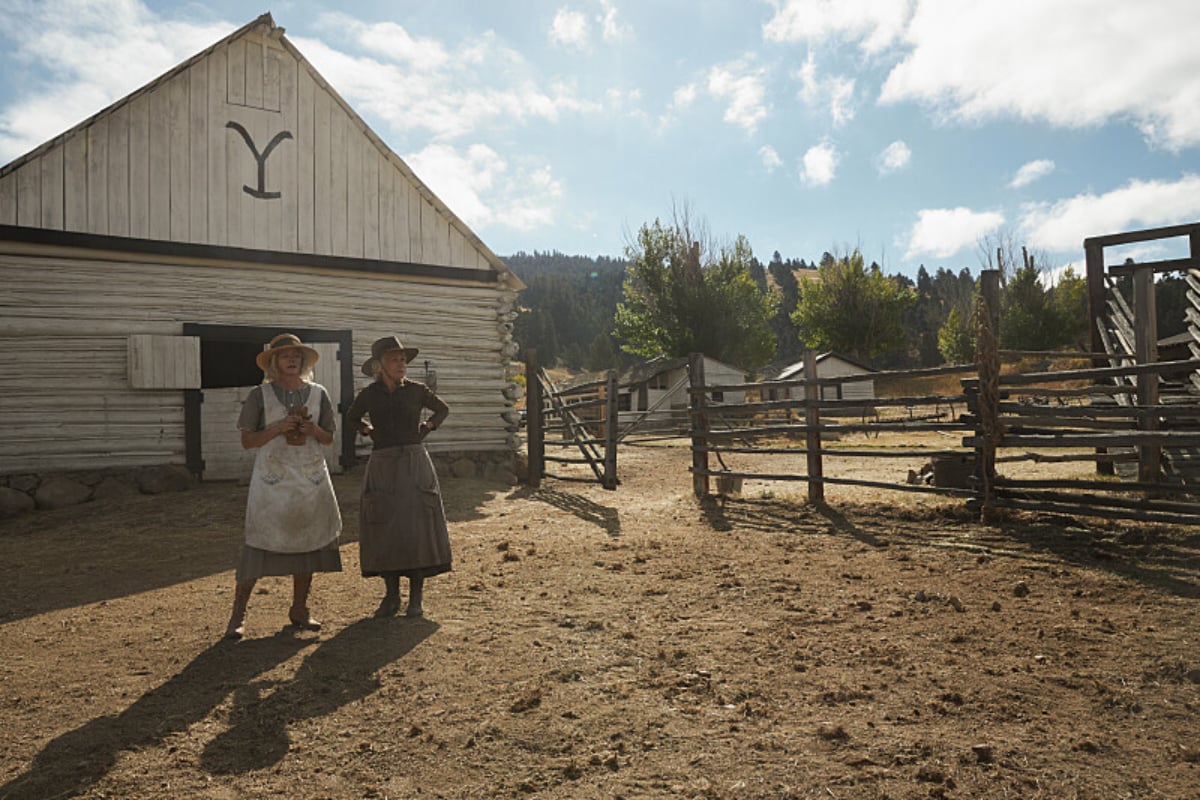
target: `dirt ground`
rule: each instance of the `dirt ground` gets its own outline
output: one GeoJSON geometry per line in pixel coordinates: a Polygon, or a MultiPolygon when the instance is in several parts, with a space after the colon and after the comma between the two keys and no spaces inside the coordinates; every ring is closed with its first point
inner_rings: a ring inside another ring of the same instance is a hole
{"type": "MultiPolygon", "coordinates": [[[[383,587],[359,577],[356,544],[359,471],[335,479],[346,523],[342,573],[317,576],[312,607],[325,630],[298,635],[286,626],[288,581],[265,578],[252,600],[246,641],[223,642],[246,489],[214,483],[174,496],[138,496],[0,520],[0,798],[494,798],[1196,798],[1200,791],[1200,530],[1057,516],[1021,516],[983,527],[958,503],[935,497],[829,487],[827,508],[804,506],[802,484],[746,484],[742,497],[700,504],[692,497],[686,445],[678,440],[623,449],[618,491],[548,479],[539,490],[463,480],[444,481],[456,569],[429,582],[423,620],[370,618],[383,587]]],[[[881,458],[872,468],[889,481],[915,465],[881,458]]]]}

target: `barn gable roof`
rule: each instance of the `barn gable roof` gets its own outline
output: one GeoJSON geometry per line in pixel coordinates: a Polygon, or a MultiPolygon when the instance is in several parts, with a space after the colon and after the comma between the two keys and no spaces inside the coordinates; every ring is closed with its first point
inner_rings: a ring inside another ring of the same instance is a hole
{"type": "Polygon", "coordinates": [[[301,54],[267,12],[137,90],[0,168],[0,238],[40,243],[54,230],[67,245],[120,248],[122,240],[161,241],[202,248],[213,257],[239,252],[247,262],[270,260],[249,254],[269,251],[330,258],[341,263],[389,262],[402,269],[376,271],[478,280],[486,274],[518,290],[524,286],[504,262],[416,176],[301,54]]]}
{"type": "MultiPolygon", "coordinates": [[[[856,368],[865,373],[877,371],[869,366],[837,353],[831,351],[817,355],[817,364],[829,359],[837,360],[856,368]]],[[[779,381],[788,380],[801,376],[804,371],[804,361],[802,360],[783,368],[775,379],[779,381]]]]}

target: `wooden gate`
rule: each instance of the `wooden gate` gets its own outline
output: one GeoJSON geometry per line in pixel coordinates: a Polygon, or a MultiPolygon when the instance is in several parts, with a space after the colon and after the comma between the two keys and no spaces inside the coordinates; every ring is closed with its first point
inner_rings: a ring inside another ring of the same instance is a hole
{"type": "Polygon", "coordinates": [[[528,350],[526,356],[526,416],[528,447],[528,483],[537,488],[544,476],[566,481],[598,482],[604,489],[615,490],[619,482],[616,472],[618,443],[617,382],[616,372],[609,372],[605,379],[567,387],[557,387],[537,361],[536,351],[528,350]],[[547,462],[558,465],[586,465],[587,470],[575,470],[580,474],[569,474],[565,471],[552,472],[547,469],[547,462]]]}

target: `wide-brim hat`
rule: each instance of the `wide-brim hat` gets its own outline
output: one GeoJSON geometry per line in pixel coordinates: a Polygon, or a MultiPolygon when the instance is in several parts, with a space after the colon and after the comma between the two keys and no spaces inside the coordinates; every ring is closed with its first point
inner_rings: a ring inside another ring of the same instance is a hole
{"type": "Polygon", "coordinates": [[[361,369],[364,375],[373,377],[382,358],[386,353],[398,350],[403,351],[407,362],[412,363],[419,352],[417,348],[405,347],[396,335],[378,338],[371,346],[371,356],[362,365],[361,369]]]}
{"type": "Polygon", "coordinates": [[[256,357],[256,363],[260,369],[266,372],[271,359],[276,355],[286,350],[297,349],[304,353],[306,367],[312,367],[319,359],[318,351],[302,342],[297,335],[289,333],[281,333],[273,338],[256,357]]]}

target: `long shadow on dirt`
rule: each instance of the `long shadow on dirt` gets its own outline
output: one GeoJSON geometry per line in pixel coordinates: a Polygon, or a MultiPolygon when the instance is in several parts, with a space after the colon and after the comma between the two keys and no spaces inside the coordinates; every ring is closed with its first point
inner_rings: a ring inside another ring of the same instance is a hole
{"type": "Polygon", "coordinates": [[[601,528],[611,537],[619,537],[621,529],[618,509],[598,504],[584,497],[566,492],[541,487],[536,489],[523,487],[509,494],[512,499],[532,500],[546,503],[576,516],[586,522],[594,524],[601,528]]]}
{"type": "Polygon", "coordinates": [[[247,682],[234,692],[233,725],[205,746],[200,762],[207,771],[221,774],[244,773],[274,765],[285,757],[291,747],[287,727],[295,721],[325,716],[345,705],[373,694],[382,686],[376,672],[399,660],[439,629],[437,623],[424,619],[410,620],[400,618],[387,620],[368,619],[356,622],[320,644],[303,662],[292,679],[281,685],[269,681],[247,682]]]}
{"type": "Polygon", "coordinates": [[[709,498],[700,504],[707,522],[716,531],[739,529],[771,533],[821,533],[847,536],[875,548],[896,545],[941,547],[974,552],[987,551],[1012,557],[1055,561],[1107,571],[1178,597],[1200,598],[1200,534],[1190,529],[1170,526],[1130,523],[1086,522],[1077,518],[1053,515],[1032,515],[990,526],[976,523],[973,512],[954,506],[916,511],[861,507],[838,508],[795,504],[784,501],[734,498],[709,498]]]}
{"type": "Polygon", "coordinates": [[[163,684],[147,693],[118,715],[100,717],[55,738],[36,756],[28,770],[0,788],[0,798],[7,800],[42,800],[84,793],[111,769],[121,752],[160,745],[167,737],[185,730],[206,716],[233,691],[289,659],[312,642],[287,635],[237,642],[220,642],[202,652],[180,672],[163,684]]]}

